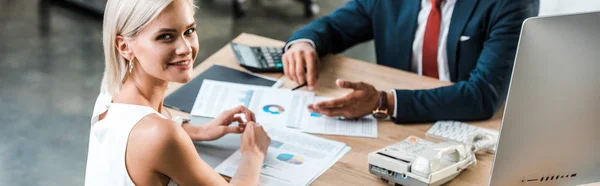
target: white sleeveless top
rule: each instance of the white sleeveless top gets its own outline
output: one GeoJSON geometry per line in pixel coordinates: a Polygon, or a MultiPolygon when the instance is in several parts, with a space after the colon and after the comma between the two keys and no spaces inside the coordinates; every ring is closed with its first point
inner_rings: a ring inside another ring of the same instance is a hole
{"type": "MultiPolygon", "coordinates": [[[[150,107],[137,105],[111,103],[111,96],[101,93],[97,99],[92,118],[85,179],[85,186],[103,186],[107,185],[116,186],[131,186],[135,185],[130,177],[126,168],[125,159],[126,148],[129,135],[134,126],[144,117],[150,114],[156,114],[164,118],[166,118],[150,107]],[[108,110],[106,116],[102,121],[98,121],[98,116],[108,110]]],[[[168,186],[175,186],[177,185],[173,180],[169,180],[168,186]]]]}

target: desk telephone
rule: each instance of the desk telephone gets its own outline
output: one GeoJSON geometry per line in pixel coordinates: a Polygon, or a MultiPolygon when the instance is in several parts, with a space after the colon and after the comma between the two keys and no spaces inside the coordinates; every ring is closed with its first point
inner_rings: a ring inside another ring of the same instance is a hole
{"type": "MultiPolygon", "coordinates": [[[[369,172],[380,177],[391,185],[418,186],[435,186],[443,184],[455,178],[463,170],[472,165],[476,164],[475,152],[481,150],[486,150],[497,142],[497,137],[483,133],[470,134],[471,143],[463,143],[451,140],[439,143],[428,141],[415,136],[410,136],[404,140],[380,150],[368,154],[369,172]]],[[[433,128],[440,124],[436,123],[433,128]]]]}

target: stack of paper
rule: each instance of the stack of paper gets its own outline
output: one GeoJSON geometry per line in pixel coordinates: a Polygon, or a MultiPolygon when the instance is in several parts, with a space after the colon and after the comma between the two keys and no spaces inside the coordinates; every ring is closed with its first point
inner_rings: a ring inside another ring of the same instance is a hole
{"type": "MultiPolygon", "coordinates": [[[[264,125],[272,141],[268,150],[263,167],[261,171],[260,185],[293,186],[310,184],[346,154],[351,149],[343,143],[322,138],[303,133],[304,132],[324,134],[342,135],[377,138],[377,122],[372,116],[355,120],[348,120],[323,116],[309,111],[306,105],[328,99],[323,97],[316,97],[314,93],[301,91],[295,91],[216,81],[206,79],[200,89],[191,113],[193,115],[207,117],[215,117],[225,110],[241,105],[245,106],[255,113],[257,123],[264,125]]],[[[222,175],[233,177],[242,158],[241,152],[237,151],[214,169],[222,175]]]]}
{"type": "MultiPolygon", "coordinates": [[[[273,186],[299,186],[309,185],[341,158],[351,149],[343,143],[302,133],[297,131],[284,128],[270,128],[266,130],[272,140],[266,155],[259,180],[259,185],[264,186],[272,185],[273,186]]],[[[214,169],[222,175],[231,177],[234,175],[242,158],[241,152],[237,151],[222,163],[214,169]]]]}
{"type": "Polygon", "coordinates": [[[307,106],[308,104],[329,99],[322,97],[316,97],[314,93],[301,91],[293,91],[286,89],[279,89],[256,86],[208,80],[203,81],[203,85],[200,89],[191,113],[193,115],[207,117],[215,117],[224,110],[232,108],[239,105],[244,105],[255,113],[257,122],[264,125],[275,127],[287,127],[310,133],[353,136],[377,138],[377,120],[371,116],[354,120],[348,120],[323,116],[317,113],[312,113],[308,111],[307,106]]]}

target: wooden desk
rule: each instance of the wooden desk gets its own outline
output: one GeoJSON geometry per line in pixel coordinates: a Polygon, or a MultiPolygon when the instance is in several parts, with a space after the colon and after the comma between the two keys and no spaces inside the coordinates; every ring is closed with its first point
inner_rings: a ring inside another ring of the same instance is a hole
{"type": "MultiPolygon", "coordinates": [[[[317,135],[330,139],[343,142],[352,147],[351,151],[322,175],[312,184],[317,186],[326,185],[336,186],[341,185],[388,185],[376,176],[368,172],[367,154],[402,140],[412,135],[427,139],[424,132],[433,124],[412,124],[398,125],[388,121],[378,123],[378,139],[325,135],[317,135]]],[[[339,97],[350,91],[337,88],[334,81],[338,78],[354,81],[362,81],[372,84],[379,90],[389,90],[393,88],[402,89],[424,89],[450,85],[451,83],[439,81],[435,79],[420,76],[407,72],[349,58],[331,55],[322,59],[323,65],[316,88],[316,94],[320,96],[339,97]]],[[[448,185],[466,186],[471,185],[487,185],[492,165],[493,155],[487,154],[479,154],[477,166],[469,168],[452,181],[448,185]]],[[[193,69],[194,77],[212,65],[217,64],[237,69],[243,71],[248,71],[237,65],[231,46],[227,45],[193,69]]],[[[251,45],[283,46],[284,42],[249,34],[242,34],[233,40],[239,43],[251,45]]],[[[499,129],[501,119],[499,115],[490,120],[478,122],[468,122],[484,128],[499,129]]],[[[284,80],[283,88],[291,88],[298,85],[280,73],[270,73],[265,75],[284,80]]],[[[180,84],[171,83],[167,91],[167,95],[181,86],[180,84]]],[[[173,115],[186,115],[186,113],[170,110],[173,115]]]]}

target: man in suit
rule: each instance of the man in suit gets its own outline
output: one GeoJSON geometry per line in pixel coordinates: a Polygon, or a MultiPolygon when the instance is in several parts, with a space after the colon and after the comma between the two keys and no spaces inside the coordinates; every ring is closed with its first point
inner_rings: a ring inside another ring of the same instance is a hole
{"type": "Polygon", "coordinates": [[[286,52],[283,57],[284,71],[288,77],[299,84],[307,83],[311,90],[315,85],[320,64],[319,57],[332,53],[338,53],[358,43],[374,39],[377,59],[379,64],[412,72],[444,81],[456,82],[452,85],[428,90],[406,90],[378,91],[371,85],[365,82],[336,81],[339,87],[353,89],[352,92],[340,98],[309,105],[310,110],[330,116],[341,116],[349,118],[359,117],[370,114],[383,118],[390,116],[397,123],[424,122],[443,120],[481,120],[491,118],[502,104],[505,99],[514,62],[515,54],[522,24],[526,18],[538,15],[539,0],[351,0],[345,5],[326,16],[312,22],[292,35],[285,47],[286,52]]]}

